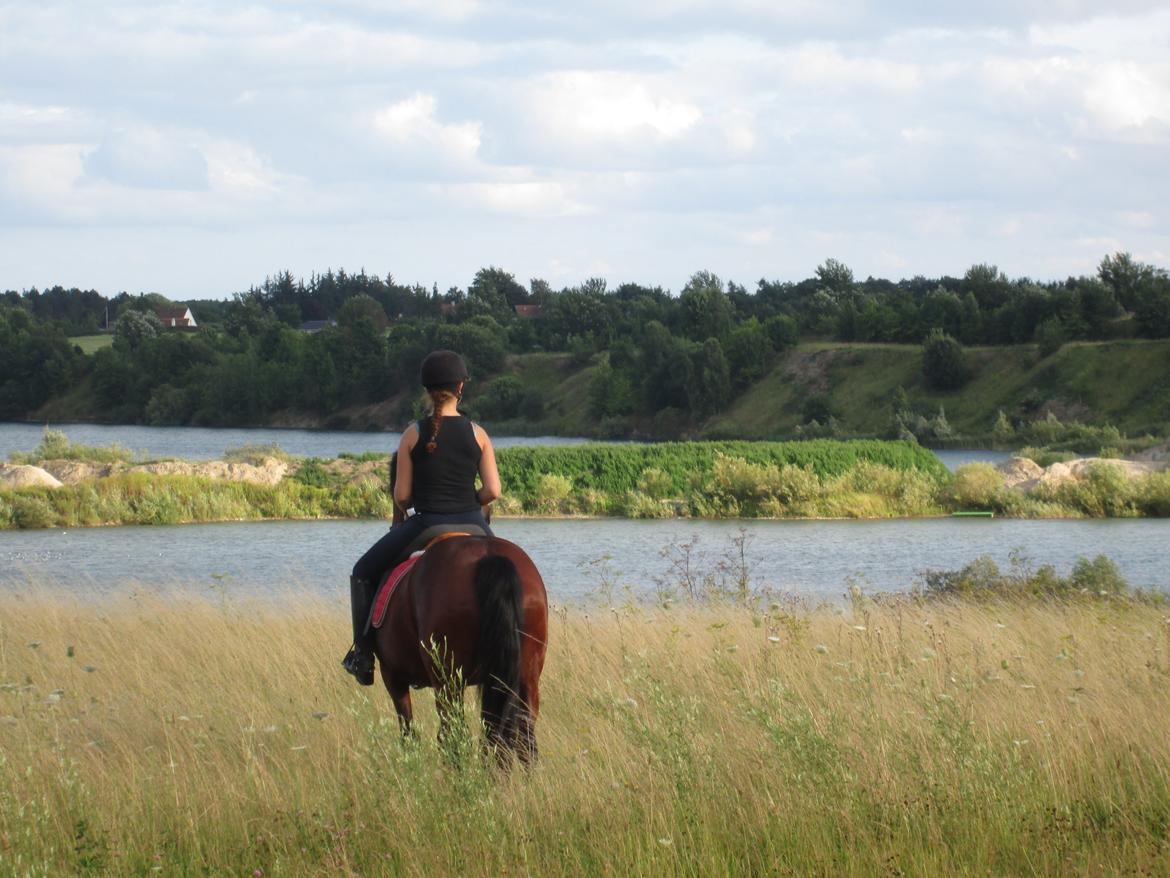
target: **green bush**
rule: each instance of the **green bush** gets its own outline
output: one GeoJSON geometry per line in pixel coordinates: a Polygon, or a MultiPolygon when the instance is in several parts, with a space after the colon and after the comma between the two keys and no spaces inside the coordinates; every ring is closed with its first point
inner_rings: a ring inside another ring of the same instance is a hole
{"type": "Polygon", "coordinates": [[[527,499],[534,497],[541,476],[554,473],[571,479],[576,489],[595,488],[616,497],[637,489],[643,473],[652,468],[660,470],[671,479],[670,496],[684,496],[694,475],[709,479],[719,458],[734,458],[749,464],[807,468],[821,478],[842,474],[865,460],[895,469],[920,471],[940,484],[950,478],[947,470],[933,453],[910,442],[871,440],[816,440],[791,442],[724,441],[720,442],[671,442],[652,444],[588,444],[572,446],[515,446],[496,451],[504,492],[527,499]]]}
{"type": "Polygon", "coordinates": [[[671,495],[673,488],[673,480],[664,472],[658,468],[652,467],[643,472],[638,482],[638,490],[655,499],[661,499],[671,495]]]}
{"type": "Polygon", "coordinates": [[[1044,447],[1026,446],[1018,451],[1018,456],[1030,459],[1039,466],[1046,467],[1059,462],[1063,463],[1076,459],[1077,455],[1070,451],[1054,451],[1044,447]]]}
{"type": "Polygon", "coordinates": [[[117,444],[102,447],[81,445],[72,443],[64,432],[46,427],[43,432],[41,441],[32,452],[13,452],[8,456],[12,463],[34,465],[47,460],[74,460],[98,463],[109,463],[135,460],[138,456],[133,451],[117,444]]]}
{"type": "Polygon", "coordinates": [[[1115,464],[1099,462],[1090,465],[1083,480],[1063,482],[1054,489],[1056,498],[1092,517],[1122,517],[1136,514],[1134,488],[1123,469],[1115,464]]]}
{"type": "Polygon", "coordinates": [[[984,555],[955,571],[928,571],[923,574],[922,594],[928,598],[1011,598],[1022,597],[1079,598],[1121,597],[1130,595],[1130,587],[1112,560],[1102,554],[1091,560],[1079,556],[1069,577],[1061,577],[1051,565],[1044,565],[1036,569],[1024,566],[1009,573],[1002,572],[991,557],[984,555]]]}
{"type": "Polygon", "coordinates": [[[224,452],[223,459],[230,462],[247,463],[254,465],[261,465],[265,459],[273,458],[277,460],[286,462],[290,460],[290,456],[276,442],[271,443],[247,443],[241,446],[227,448],[224,452]]]}
{"type": "Polygon", "coordinates": [[[51,502],[44,497],[36,494],[17,494],[11,498],[12,513],[11,518],[16,527],[22,529],[31,529],[52,527],[58,523],[58,516],[51,502]]]}
{"type": "Polygon", "coordinates": [[[927,385],[933,389],[946,391],[959,389],[969,381],[971,372],[964,349],[958,341],[937,327],[927,334],[922,346],[924,375],[927,385]]]}
{"type": "Polygon", "coordinates": [[[323,466],[324,461],[318,458],[306,458],[291,477],[295,481],[306,486],[322,488],[335,487],[340,487],[340,477],[323,466]]]}
{"type": "Polygon", "coordinates": [[[390,455],[381,452],[373,451],[366,451],[361,453],[345,452],[338,453],[338,459],[348,460],[360,463],[379,461],[388,461],[390,455]]]}
{"type": "Polygon", "coordinates": [[[955,475],[951,491],[952,501],[958,510],[998,510],[1002,508],[1002,496],[1005,489],[1003,475],[992,464],[982,463],[973,463],[960,466],[955,475]]]}
{"type": "Polygon", "coordinates": [[[557,474],[543,474],[540,479],[532,499],[532,506],[537,513],[554,514],[564,512],[573,489],[573,482],[569,477],[557,474]]]}
{"type": "Polygon", "coordinates": [[[1137,489],[1135,501],[1144,515],[1159,517],[1170,517],[1170,470],[1163,470],[1162,472],[1150,474],[1140,481],[1137,489]]]}
{"type": "Polygon", "coordinates": [[[1072,569],[1071,579],[1072,585],[1080,590],[1099,595],[1120,595],[1128,591],[1128,584],[1113,561],[1105,555],[1099,555],[1091,560],[1080,556],[1072,569]]]}
{"type": "Polygon", "coordinates": [[[667,501],[654,498],[636,490],[627,492],[624,499],[624,512],[627,517],[634,519],[657,519],[673,517],[674,513],[673,506],[667,501]]]}

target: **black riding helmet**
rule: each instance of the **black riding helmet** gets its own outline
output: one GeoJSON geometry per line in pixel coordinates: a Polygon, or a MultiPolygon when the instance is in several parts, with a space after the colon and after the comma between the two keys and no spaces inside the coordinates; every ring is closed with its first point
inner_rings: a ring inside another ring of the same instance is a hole
{"type": "Polygon", "coordinates": [[[420,371],[420,382],[425,388],[439,387],[456,384],[468,380],[469,376],[466,365],[463,359],[458,353],[448,350],[438,350],[430,353],[423,360],[420,371]]]}

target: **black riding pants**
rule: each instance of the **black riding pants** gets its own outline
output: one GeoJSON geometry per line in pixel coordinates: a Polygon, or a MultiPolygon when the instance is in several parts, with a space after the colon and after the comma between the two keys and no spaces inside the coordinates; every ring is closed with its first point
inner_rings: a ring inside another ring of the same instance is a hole
{"type": "Polygon", "coordinates": [[[369,549],[355,564],[352,571],[353,576],[377,584],[395,562],[400,560],[410,543],[430,527],[437,525],[473,525],[482,529],[485,534],[492,536],[492,532],[483,516],[481,509],[477,508],[466,512],[456,513],[418,513],[391,529],[369,549]]]}

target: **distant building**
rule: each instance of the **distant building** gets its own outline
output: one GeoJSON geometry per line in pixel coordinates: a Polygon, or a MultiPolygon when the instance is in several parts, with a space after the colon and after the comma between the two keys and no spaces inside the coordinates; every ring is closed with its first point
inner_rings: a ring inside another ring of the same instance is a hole
{"type": "Polygon", "coordinates": [[[307,333],[314,333],[319,332],[327,327],[336,325],[336,321],[332,320],[314,320],[303,322],[298,328],[299,331],[307,333]]]}
{"type": "Polygon", "coordinates": [[[527,319],[535,319],[540,317],[542,313],[542,306],[538,304],[518,304],[513,306],[514,313],[519,317],[527,319]]]}
{"type": "Polygon", "coordinates": [[[191,329],[197,328],[197,324],[190,308],[183,307],[157,309],[156,314],[164,327],[191,329]]]}

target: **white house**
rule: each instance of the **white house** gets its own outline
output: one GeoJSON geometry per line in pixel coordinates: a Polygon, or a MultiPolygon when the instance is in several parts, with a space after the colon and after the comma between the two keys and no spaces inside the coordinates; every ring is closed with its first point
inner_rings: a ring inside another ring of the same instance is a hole
{"type": "Polygon", "coordinates": [[[172,328],[196,328],[197,324],[189,307],[176,307],[159,309],[155,312],[165,327],[172,328]]]}

